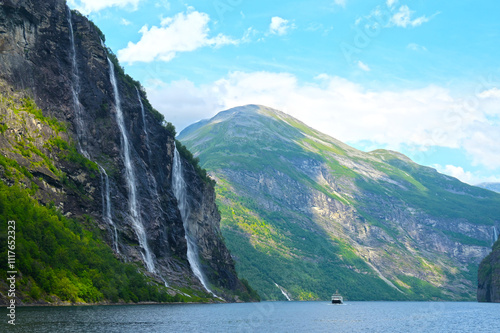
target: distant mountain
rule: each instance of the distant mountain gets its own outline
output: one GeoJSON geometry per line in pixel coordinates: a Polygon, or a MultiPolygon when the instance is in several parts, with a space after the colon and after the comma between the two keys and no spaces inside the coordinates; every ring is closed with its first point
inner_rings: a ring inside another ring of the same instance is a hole
{"type": "Polygon", "coordinates": [[[476,186],[493,191],[500,193],[500,183],[484,182],[486,183],[481,183],[476,185],[476,186]]]}
{"type": "Polygon", "coordinates": [[[263,298],[273,300],[290,298],[295,300],[326,299],[337,290],[350,300],[390,299],[395,300],[425,300],[434,299],[475,300],[478,263],[490,252],[495,225],[500,230],[500,195],[462,183],[431,168],[418,165],[400,153],[384,150],[365,153],[317,131],[285,113],[262,106],[249,105],[225,111],[180,133],[179,138],[200,160],[201,165],[217,179],[217,202],[222,216],[221,230],[235,260],[238,274],[258,290],[263,298]]]}

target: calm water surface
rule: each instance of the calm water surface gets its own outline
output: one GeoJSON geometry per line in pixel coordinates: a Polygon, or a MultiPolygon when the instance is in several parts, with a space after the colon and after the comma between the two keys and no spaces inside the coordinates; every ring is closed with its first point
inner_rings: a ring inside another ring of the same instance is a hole
{"type": "Polygon", "coordinates": [[[17,308],[15,328],[6,325],[6,309],[3,307],[3,319],[0,327],[2,332],[114,332],[120,333],[155,332],[344,332],[500,332],[500,304],[435,302],[347,302],[343,305],[332,305],[327,302],[263,302],[255,304],[195,304],[73,307],[31,307],[17,308]]]}

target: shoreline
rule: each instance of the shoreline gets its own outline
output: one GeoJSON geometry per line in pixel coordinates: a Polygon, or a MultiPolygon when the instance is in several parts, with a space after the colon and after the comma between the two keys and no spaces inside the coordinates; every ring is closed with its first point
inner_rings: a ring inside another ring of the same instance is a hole
{"type": "MultiPolygon", "coordinates": [[[[240,304],[247,303],[278,302],[287,302],[285,301],[279,301],[275,300],[273,301],[259,301],[250,302],[238,301],[232,302],[228,301],[224,302],[152,302],[139,302],[135,303],[131,302],[129,303],[121,302],[113,303],[109,302],[89,303],[72,303],[68,302],[48,303],[32,303],[16,304],[16,308],[19,307],[74,307],[97,306],[117,306],[124,305],[128,306],[141,305],[171,305],[194,304],[240,304]]],[[[418,303],[487,303],[494,304],[499,302],[482,302],[471,300],[460,300],[456,301],[448,300],[415,300],[395,301],[381,300],[361,301],[349,301],[352,302],[385,302],[418,303]]],[[[328,300],[303,300],[301,301],[290,301],[293,302],[331,302],[328,300]]],[[[6,308],[9,306],[5,304],[0,304],[0,308],[6,308]]]]}
{"type": "MultiPolygon", "coordinates": [[[[31,303],[15,304],[16,308],[19,307],[61,307],[98,306],[113,306],[124,305],[128,306],[141,305],[162,305],[185,304],[220,304],[241,303],[245,302],[147,302],[127,303],[123,302],[113,303],[102,302],[96,303],[79,303],[61,302],[56,303],[42,303],[44,304],[36,303],[31,303]]],[[[1,303],[0,308],[6,308],[10,305],[2,304],[1,303]]]]}

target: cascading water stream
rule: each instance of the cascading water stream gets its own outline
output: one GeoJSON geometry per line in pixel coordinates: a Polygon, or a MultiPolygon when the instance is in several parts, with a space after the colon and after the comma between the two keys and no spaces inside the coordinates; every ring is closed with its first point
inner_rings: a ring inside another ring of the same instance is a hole
{"type": "MultiPolygon", "coordinates": [[[[152,155],[147,127],[145,115],[145,112],[141,97],[139,91],[136,86],[137,98],[138,96],[138,98],[141,110],[143,124],[143,128],[145,135],[145,139],[146,147],[148,154],[149,163],[151,166],[152,155]]],[[[148,173],[148,180],[150,184],[150,189],[152,189],[152,193],[155,197],[158,204],[160,202],[160,198],[158,192],[156,180],[153,175],[148,173]]],[[[162,209],[161,205],[158,205],[158,209],[163,210],[162,209]]]]}
{"type": "Polygon", "coordinates": [[[101,177],[101,182],[103,186],[102,196],[103,216],[106,221],[113,229],[113,244],[115,252],[119,254],[118,240],[118,236],[117,229],[112,219],[111,209],[110,192],[109,179],[105,169],[98,165],[100,171],[101,177]]]}
{"type": "Polygon", "coordinates": [[[494,244],[498,239],[498,233],[496,227],[497,226],[492,227],[494,228],[494,244]]]}
{"type": "MultiPolygon", "coordinates": [[[[67,19],[68,23],[71,48],[72,78],[72,83],[71,87],[75,114],[77,141],[79,150],[87,159],[91,160],[90,156],[87,150],[87,140],[86,129],[83,118],[83,108],[80,102],[80,80],[78,67],[77,63],[75,42],[73,25],[72,20],[72,14],[70,9],[67,5],[67,19]]],[[[113,245],[117,253],[119,253],[117,230],[113,222],[111,212],[111,205],[109,189],[109,181],[108,176],[103,167],[96,163],[98,165],[101,178],[103,217],[106,221],[113,229],[113,245]]]]}
{"type": "Polygon", "coordinates": [[[87,158],[90,159],[87,149],[87,137],[83,119],[83,111],[82,106],[79,99],[80,91],[80,81],[79,72],[77,64],[75,43],[74,36],[74,31],[72,21],[72,14],[70,8],[67,6],[68,21],[70,37],[71,51],[72,73],[72,83],[71,87],[74,106],[77,137],[78,139],[77,141],[80,152],[87,158]]]}
{"type": "Polygon", "coordinates": [[[141,109],[141,112],[143,124],[143,128],[145,135],[145,140],[148,153],[149,160],[151,163],[151,151],[149,141],[149,135],[147,129],[144,106],[143,107],[142,99],[140,95],[139,91],[136,86],[136,90],[137,94],[141,109]]]}
{"type": "Polygon", "coordinates": [[[113,89],[115,100],[115,106],[116,118],[121,135],[121,139],[125,170],[125,175],[129,198],[129,212],[133,227],[139,240],[139,244],[143,250],[142,255],[145,263],[149,272],[155,272],[155,266],[153,258],[147,242],[146,232],[141,219],[139,204],[137,199],[135,174],[130,155],[130,146],[128,137],[125,126],[121,105],[121,101],[116,79],[114,65],[108,57],[108,62],[110,69],[110,79],[113,89]]]}
{"type": "Polygon", "coordinates": [[[187,243],[187,255],[188,261],[194,274],[200,281],[204,288],[213,295],[218,298],[208,287],[200,266],[199,261],[197,246],[190,234],[188,224],[188,220],[190,212],[187,200],[187,193],[186,184],[184,180],[181,159],[177,149],[175,147],[172,176],[172,184],[175,196],[178,202],[178,206],[181,216],[185,232],[185,236],[187,243]]]}
{"type": "Polygon", "coordinates": [[[285,297],[288,301],[291,301],[290,297],[288,295],[281,286],[280,286],[276,283],[274,283],[276,287],[278,287],[279,288],[281,292],[285,297]]]}

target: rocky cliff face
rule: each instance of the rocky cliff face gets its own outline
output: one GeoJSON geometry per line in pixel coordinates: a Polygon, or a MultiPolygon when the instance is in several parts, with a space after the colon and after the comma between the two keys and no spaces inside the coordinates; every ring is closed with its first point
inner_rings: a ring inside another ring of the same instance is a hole
{"type": "Polygon", "coordinates": [[[472,299],[476,291],[476,275],[478,264],[489,252],[495,232],[500,224],[498,217],[500,196],[492,192],[469,186],[429,168],[418,165],[399,153],[381,150],[364,153],[314,130],[284,113],[261,106],[250,105],[229,110],[184,130],[179,137],[200,159],[205,167],[218,179],[217,190],[224,234],[232,253],[236,256],[241,274],[260,290],[263,297],[270,299],[284,299],[279,286],[285,289],[293,299],[325,299],[336,289],[351,299],[472,299]],[[362,280],[365,287],[357,286],[362,280]]]}
{"type": "Polygon", "coordinates": [[[477,300],[480,302],[493,302],[500,303],[500,240],[498,240],[493,247],[492,251],[481,263],[479,267],[478,281],[477,300]]]}
{"type": "MultiPolygon", "coordinates": [[[[28,114],[29,121],[19,119],[8,106],[2,110],[2,123],[8,127],[3,133],[0,148],[3,154],[27,167],[29,172],[34,175],[39,188],[35,195],[39,201],[46,204],[52,202],[67,216],[92,218],[106,234],[107,240],[121,260],[148,263],[148,250],[152,265],[147,270],[149,275],[175,288],[186,287],[203,290],[199,280],[193,275],[186,257],[185,231],[171,184],[174,149],[174,134],[166,128],[161,116],[152,108],[138,82],[125,75],[112,54],[104,46],[102,33],[82,15],[70,12],[64,0],[37,1],[33,0],[8,0],[0,2],[0,77],[3,96],[19,95],[17,99],[30,98],[41,108],[44,117],[53,117],[66,125],[67,129],[57,132],[28,114]],[[47,163],[36,163],[15,148],[23,137],[34,139],[29,141],[58,171],[52,171],[47,163]],[[46,143],[52,139],[57,139],[76,146],[81,157],[70,159],[61,157],[60,150],[46,143]],[[141,227],[146,240],[141,242],[141,227]],[[119,128],[121,115],[123,128],[119,128]],[[133,194],[137,197],[132,206],[133,194]],[[112,85],[116,76],[116,87],[112,85]],[[117,74],[112,74],[112,66],[117,74]]],[[[192,215],[191,223],[195,231],[203,267],[211,284],[219,291],[219,295],[231,299],[234,291],[245,291],[245,287],[238,280],[231,257],[220,236],[219,221],[213,188],[201,179],[190,164],[184,160],[192,215]]]]}

